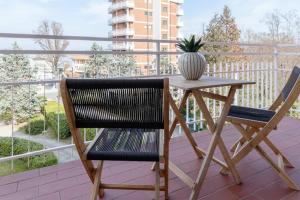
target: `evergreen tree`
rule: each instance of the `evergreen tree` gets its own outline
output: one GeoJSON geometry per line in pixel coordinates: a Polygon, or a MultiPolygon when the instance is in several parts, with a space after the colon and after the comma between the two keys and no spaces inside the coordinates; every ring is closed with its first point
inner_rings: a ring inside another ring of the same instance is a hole
{"type": "Polygon", "coordinates": [[[95,54],[91,55],[88,60],[87,62],[86,71],[86,76],[91,78],[95,78],[106,77],[107,75],[107,68],[109,60],[110,60],[108,55],[97,54],[96,52],[101,51],[102,49],[102,47],[96,43],[93,43],[91,47],[91,51],[95,52],[95,54]]]}
{"type": "Polygon", "coordinates": [[[133,57],[134,56],[126,55],[105,55],[97,53],[96,52],[102,51],[102,47],[96,43],[93,43],[90,50],[96,53],[90,56],[88,62],[87,60],[86,73],[87,77],[99,78],[108,77],[114,77],[131,76],[135,70],[135,63],[136,63],[133,57]]]}
{"type": "MultiPolygon", "coordinates": [[[[12,85],[4,86],[0,88],[0,116],[1,120],[8,122],[12,120],[12,116],[14,116],[14,121],[18,122],[22,122],[31,117],[35,114],[34,112],[39,104],[39,99],[38,101],[36,87],[32,85],[27,84],[19,85],[12,85]]],[[[0,78],[1,82],[15,82],[13,83],[28,81],[33,79],[37,71],[37,68],[31,67],[29,60],[26,56],[22,55],[11,54],[9,55],[5,55],[0,57],[0,78]]],[[[13,47],[14,50],[18,50],[20,49],[16,42],[15,44],[14,42],[13,47]]]]}
{"type": "Polygon", "coordinates": [[[132,76],[133,72],[134,72],[136,67],[135,66],[136,63],[132,55],[112,55],[110,59],[108,69],[108,73],[109,77],[125,77],[132,76]]]}
{"type": "MultiPolygon", "coordinates": [[[[210,42],[229,42],[227,43],[234,42],[239,42],[240,38],[240,34],[241,32],[238,27],[235,21],[235,19],[231,14],[231,12],[228,6],[224,6],[223,12],[221,15],[217,14],[212,18],[208,26],[204,35],[204,40],[210,42]]],[[[237,52],[241,52],[242,50],[239,46],[235,45],[221,45],[215,44],[217,45],[205,45],[204,48],[205,51],[216,54],[219,52],[231,52],[235,53],[237,52]]],[[[214,63],[222,60],[222,58],[218,55],[207,55],[206,58],[208,62],[212,62],[214,63]]],[[[233,61],[239,59],[239,57],[235,56],[229,56],[225,57],[226,62],[227,61],[233,61]]]]}

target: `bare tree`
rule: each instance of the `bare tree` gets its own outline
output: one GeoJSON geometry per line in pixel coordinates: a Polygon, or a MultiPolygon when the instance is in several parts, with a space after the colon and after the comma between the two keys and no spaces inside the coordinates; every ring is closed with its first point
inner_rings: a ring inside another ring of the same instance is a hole
{"type": "Polygon", "coordinates": [[[273,41],[274,42],[279,40],[280,30],[282,22],[281,18],[281,14],[276,10],[274,12],[266,14],[265,19],[263,21],[267,26],[269,30],[269,32],[273,41]]]}
{"type": "MultiPolygon", "coordinates": [[[[53,21],[51,23],[47,20],[43,20],[40,24],[37,29],[36,34],[46,35],[50,35],[59,36],[63,35],[63,29],[62,24],[57,22],[53,21]]],[[[65,50],[69,44],[70,43],[66,40],[58,39],[36,39],[35,42],[44,50],[59,50],[57,51],[65,50]]],[[[50,55],[50,54],[46,56],[47,62],[51,63],[52,71],[57,77],[58,74],[58,68],[60,60],[62,56],[59,54],[54,54],[50,55]]]]}

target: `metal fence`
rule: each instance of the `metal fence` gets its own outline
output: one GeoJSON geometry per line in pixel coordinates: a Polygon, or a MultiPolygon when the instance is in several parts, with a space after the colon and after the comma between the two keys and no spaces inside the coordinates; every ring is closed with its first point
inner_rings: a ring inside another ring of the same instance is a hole
{"type": "MultiPolygon", "coordinates": [[[[207,55],[228,56],[244,56],[245,60],[232,61],[228,62],[224,61],[217,63],[209,63],[207,68],[206,75],[218,77],[247,80],[257,82],[253,85],[247,85],[237,92],[234,103],[238,105],[248,106],[262,108],[267,108],[274,100],[283,86],[289,74],[292,67],[297,61],[299,54],[295,50],[289,51],[284,51],[281,49],[292,48],[298,48],[298,46],[282,44],[259,44],[237,43],[207,42],[206,45],[232,46],[233,45],[246,48],[241,52],[202,52],[207,55]],[[293,62],[284,62],[287,60],[293,60],[293,62]],[[282,61],[281,57],[288,57],[282,61]]],[[[15,166],[14,162],[19,159],[27,159],[29,167],[32,156],[41,155],[50,152],[54,152],[58,158],[59,162],[66,162],[73,159],[77,159],[77,155],[71,137],[61,139],[61,126],[66,126],[62,124],[63,110],[61,106],[61,99],[58,85],[61,77],[49,79],[45,75],[38,79],[18,81],[13,80],[6,82],[0,81],[0,87],[4,88],[8,88],[12,91],[17,87],[24,86],[28,91],[28,106],[30,106],[31,98],[31,94],[37,90],[44,99],[49,98],[56,102],[56,121],[57,127],[55,132],[46,126],[47,122],[44,118],[44,127],[42,133],[38,135],[31,134],[30,125],[32,121],[31,117],[21,124],[29,124],[29,129],[28,134],[24,134],[20,129],[20,125],[15,123],[14,116],[17,113],[16,106],[19,102],[14,98],[14,92],[11,92],[11,109],[12,118],[9,124],[2,124],[0,127],[0,132],[9,138],[11,138],[10,143],[11,152],[9,156],[0,156],[0,163],[5,163],[9,162],[13,173],[15,166]],[[43,144],[43,149],[37,150],[32,150],[28,141],[28,151],[17,155],[14,153],[15,145],[13,138],[21,138],[43,144]]],[[[79,54],[92,55],[96,54],[107,55],[148,55],[153,56],[155,70],[146,76],[154,76],[173,75],[178,73],[178,69],[176,63],[170,65],[171,69],[165,69],[161,64],[161,60],[163,56],[178,55],[182,52],[174,51],[161,51],[161,44],[174,44],[178,41],[164,40],[134,39],[119,39],[96,37],[68,36],[58,36],[42,35],[22,34],[0,33],[0,38],[27,39],[35,39],[39,38],[48,39],[63,39],[77,41],[116,42],[116,41],[146,43],[152,43],[155,48],[144,51],[117,51],[105,50],[97,51],[73,50],[57,51],[35,50],[12,50],[0,49],[0,55],[20,54],[27,55],[42,55],[51,54],[74,55],[79,54]]],[[[185,110],[185,116],[191,130],[195,132],[205,129],[206,125],[202,114],[197,107],[195,99],[189,98],[185,110]]],[[[220,114],[222,103],[215,100],[207,99],[207,103],[211,112],[213,117],[217,118],[220,114]]],[[[216,93],[225,95],[228,91],[227,87],[208,89],[216,93]]],[[[172,95],[179,101],[182,95],[182,91],[171,88],[172,95]]],[[[299,111],[298,101],[289,114],[294,117],[298,117],[299,111]]],[[[87,143],[90,139],[87,134],[92,130],[83,129],[82,132],[87,143]]],[[[181,127],[177,127],[175,136],[181,136],[181,127]]],[[[142,74],[130,73],[130,77],[136,77],[142,74]]],[[[45,109],[40,111],[40,114],[45,115],[45,109]]],[[[175,114],[170,111],[172,119],[175,114]]]]}

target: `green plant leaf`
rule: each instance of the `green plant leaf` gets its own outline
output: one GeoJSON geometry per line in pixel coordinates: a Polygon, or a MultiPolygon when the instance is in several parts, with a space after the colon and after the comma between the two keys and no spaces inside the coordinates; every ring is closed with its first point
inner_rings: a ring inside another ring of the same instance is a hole
{"type": "Polygon", "coordinates": [[[200,48],[204,46],[204,43],[202,43],[202,37],[198,38],[194,35],[192,35],[188,38],[181,39],[178,43],[177,43],[174,45],[182,51],[185,52],[198,52],[200,48]]]}

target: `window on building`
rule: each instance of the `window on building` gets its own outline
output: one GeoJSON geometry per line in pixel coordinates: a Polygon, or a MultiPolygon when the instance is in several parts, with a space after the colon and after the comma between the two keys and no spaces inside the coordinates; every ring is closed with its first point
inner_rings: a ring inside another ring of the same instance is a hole
{"type": "Polygon", "coordinates": [[[162,39],[168,39],[168,35],[166,34],[162,34],[162,39]]]}
{"type": "Polygon", "coordinates": [[[152,16],[152,12],[148,11],[146,11],[144,12],[145,16],[152,16]]]}
{"type": "Polygon", "coordinates": [[[163,26],[167,26],[168,25],[168,21],[166,20],[162,20],[162,24],[163,26]]]}
{"type": "Polygon", "coordinates": [[[168,12],[168,7],[164,6],[162,8],[162,12],[168,12]]]}
{"type": "Polygon", "coordinates": [[[144,28],[146,29],[149,28],[147,29],[152,29],[152,25],[145,25],[144,28]]]}
{"type": "Polygon", "coordinates": [[[162,47],[162,51],[167,51],[167,47],[162,47]]]}

